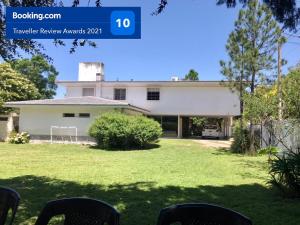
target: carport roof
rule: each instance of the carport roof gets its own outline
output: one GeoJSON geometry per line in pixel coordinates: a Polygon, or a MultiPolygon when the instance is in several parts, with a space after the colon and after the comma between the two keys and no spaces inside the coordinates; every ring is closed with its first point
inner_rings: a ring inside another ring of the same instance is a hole
{"type": "Polygon", "coordinates": [[[53,99],[33,100],[23,101],[7,102],[3,105],[6,107],[10,107],[17,108],[24,106],[106,106],[130,108],[135,110],[138,111],[145,112],[149,112],[148,110],[132,105],[127,102],[108,99],[103,98],[99,97],[94,97],[90,96],[92,97],[73,97],[58,99],[53,99]]]}

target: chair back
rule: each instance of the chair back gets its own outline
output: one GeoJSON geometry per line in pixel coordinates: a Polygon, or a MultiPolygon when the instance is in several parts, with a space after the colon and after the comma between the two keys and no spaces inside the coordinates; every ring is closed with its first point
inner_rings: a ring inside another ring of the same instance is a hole
{"type": "Polygon", "coordinates": [[[12,225],[13,221],[15,217],[16,212],[19,204],[20,198],[19,194],[15,191],[9,188],[4,187],[0,187],[0,225],[2,225],[7,224],[12,225]],[[9,218],[8,216],[10,216],[10,219],[8,223],[7,221],[9,218]]]}
{"type": "Polygon", "coordinates": [[[158,220],[157,225],[169,225],[173,224],[190,225],[252,225],[252,222],[246,217],[234,211],[221,207],[215,205],[207,204],[184,204],[180,205],[176,205],[161,210],[158,220]]]}
{"type": "Polygon", "coordinates": [[[48,202],[40,214],[35,224],[36,225],[47,225],[52,217],[59,216],[64,216],[64,225],[119,225],[119,214],[113,207],[108,204],[104,202],[92,199],[86,198],[71,198],[67,199],[62,199],[48,202]]]}

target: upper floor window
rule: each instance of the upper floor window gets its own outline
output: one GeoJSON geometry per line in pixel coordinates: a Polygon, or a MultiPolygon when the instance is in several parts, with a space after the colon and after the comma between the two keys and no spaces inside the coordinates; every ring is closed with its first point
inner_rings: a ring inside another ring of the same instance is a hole
{"type": "Polygon", "coordinates": [[[95,96],[95,88],[83,88],[82,91],[82,96],[95,96]]]}
{"type": "Polygon", "coordinates": [[[122,88],[124,89],[114,89],[114,99],[117,100],[126,100],[126,89],[122,88]]]}
{"type": "Polygon", "coordinates": [[[147,88],[147,100],[160,100],[160,92],[159,88],[147,88]]]}

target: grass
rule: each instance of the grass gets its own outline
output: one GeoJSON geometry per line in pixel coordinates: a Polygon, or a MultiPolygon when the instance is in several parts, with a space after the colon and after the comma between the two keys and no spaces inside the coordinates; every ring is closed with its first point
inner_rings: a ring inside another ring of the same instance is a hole
{"type": "Polygon", "coordinates": [[[0,144],[0,185],[12,187],[20,193],[22,199],[16,220],[16,224],[33,224],[40,211],[47,201],[59,198],[81,196],[103,200],[115,206],[121,212],[121,225],[151,225],[155,224],[160,209],[173,204],[188,202],[205,202],[221,205],[243,213],[252,219],[255,225],[300,225],[300,200],[283,199],[277,191],[266,185],[267,173],[267,157],[255,157],[236,155],[220,150],[208,149],[188,140],[162,140],[156,148],[150,150],[136,151],[111,151],[97,150],[86,146],[72,145],[20,145],[0,144]]]}

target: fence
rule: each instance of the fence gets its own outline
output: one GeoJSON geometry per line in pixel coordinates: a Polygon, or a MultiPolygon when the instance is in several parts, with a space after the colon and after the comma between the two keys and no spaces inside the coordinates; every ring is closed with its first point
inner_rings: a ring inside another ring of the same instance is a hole
{"type": "Polygon", "coordinates": [[[260,125],[260,133],[261,147],[274,146],[278,147],[279,148],[283,151],[295,151],[293,152],[299,151],[300,147],[300,125],[299,121],[289,121],[283,120],[285,121],[271,121],[262,125],[260,125]]]}

